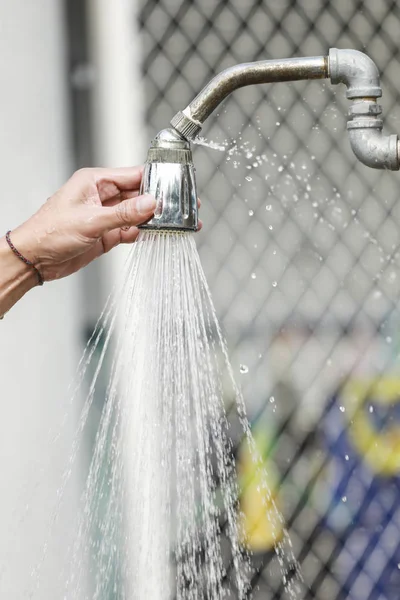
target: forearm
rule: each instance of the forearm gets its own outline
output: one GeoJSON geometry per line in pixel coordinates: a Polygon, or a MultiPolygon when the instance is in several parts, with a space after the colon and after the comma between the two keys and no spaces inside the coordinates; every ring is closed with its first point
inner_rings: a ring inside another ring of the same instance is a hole
{"type": "Polygon", "coordinates": [[[14,255],[7,243],[4,236],[0,240],[0,318],[19,300],[33,287],[37,284],[37,278],[33,269],[25,264],[14,255]]]}

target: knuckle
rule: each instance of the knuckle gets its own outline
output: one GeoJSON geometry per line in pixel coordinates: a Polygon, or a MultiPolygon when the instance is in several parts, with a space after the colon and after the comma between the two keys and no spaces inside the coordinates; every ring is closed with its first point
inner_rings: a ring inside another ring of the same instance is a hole
{"type": "Polygon", "coordinates": [[[115,212],[116,210],[117,217],[120,222],[120,223],[129,225],[131,220],[131,211],[130,211],[128,202],[121,202],[120,204],[116,205],[115,212]]]}
{"type": "Polygon", "coordinates": [[[83,167],[76,171],[74,175],[77,177],[82,178],[86,178],[92,175],[94,170],[94,169],[87,167],[83,167]]]}

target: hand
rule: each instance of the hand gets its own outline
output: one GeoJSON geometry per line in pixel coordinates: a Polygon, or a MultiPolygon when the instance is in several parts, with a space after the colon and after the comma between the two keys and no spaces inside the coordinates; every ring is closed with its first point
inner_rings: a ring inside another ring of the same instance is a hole
{"type": "MultiPolygon", "coordinates": [[[[139,232],[137,225],[148,221],[154,213],[156,202],[151,195],[138,196],[143,171],[142,167],[114,169],[84,169],[77,171],[61,189],[57,192],[26,222],[11,232],[11,240],[19,252],[36,266],[45,282],[67,276],[77,271],[99,256],[121,243],[133,243],[139,232]]],[[[10,250],[4,236],[0,241],[0,318],[28,291],[38,283],[38,277],[34,270],[16,257],[10,250]]],[[[203,225],[200,221],[198,229],[203,225]]]]}
{"type": "Polygon", "coordinates": [[[44,280],[49,281],[67,276],[77,271],[101,255],[121,243],[133,243],[139,232],[136,226],[150,219],[155,209],[155,199],[149,195],[138,196],[143,171],[142,167],[112,169],[83,169],[78,171],[27,221],[11,232],[11,238],[16,248],[38,268],[44,280]]]}

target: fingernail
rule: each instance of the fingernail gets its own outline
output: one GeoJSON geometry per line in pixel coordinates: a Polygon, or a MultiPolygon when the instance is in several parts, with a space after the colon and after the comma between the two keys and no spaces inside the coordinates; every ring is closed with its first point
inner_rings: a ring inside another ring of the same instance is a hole
{"type": "Polygon", "coordinates": [[[137,211],[141,214],[147,214],[154,211],[156,207],[156,202],[155,198],[151,195],[147,194],[142,196],[138,197],[136,205],[137,209],[137,211]]]}

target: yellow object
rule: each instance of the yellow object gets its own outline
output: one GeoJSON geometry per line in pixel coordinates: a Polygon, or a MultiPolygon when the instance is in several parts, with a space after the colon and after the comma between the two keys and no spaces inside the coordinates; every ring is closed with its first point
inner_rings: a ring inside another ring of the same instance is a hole
{"type": "Polygon", "coordinates": [[[241,532],[242,536],[241,543],[250,550],[256,552],[264,552],[273,548],[283,538],[283,518],[279,511],[277,504],[277,478],[275,466],[272,461],[264,456],[263,450],[268,442],[268,438],[260,432],[254,436],[254,447],[250,448],[247,438],[243,440],[239,453],[238,468],[240,488],[241,532]],[[259,455],[259,461],[255,455],[259,455]]]}
{"type": "Polygon", "coordinates": [[[344,406],[348,422],[348,435],[350,441],[372,471],[378,474],[386,476],[394,476],[400,474],[400,425],[396,423],[388,426],[382,431],[376,430],[373,426],[365,405],[369,400],[373,399],[374,404],[387,405],[392,405],[400,402],[400,379],[387,379],[383,378],[371,381],[351,381],[344,387],[340,399],[344,406]]]}

